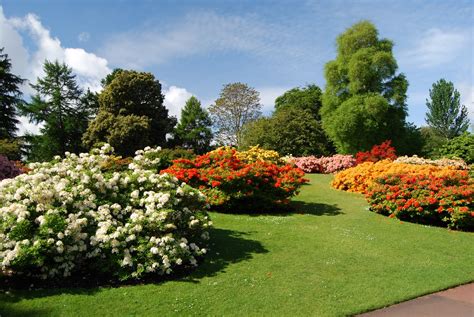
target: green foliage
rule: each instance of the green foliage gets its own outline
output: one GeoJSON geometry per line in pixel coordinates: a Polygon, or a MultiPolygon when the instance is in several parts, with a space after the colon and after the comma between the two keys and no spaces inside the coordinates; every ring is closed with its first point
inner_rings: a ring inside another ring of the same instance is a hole
{"type": "Polygon", "coordinates": [[[21,98],[20,86],[25,80],[11,73],[11,62],[7,54],[3,53],[4,48],[0,48],[0,139],[12,139],[16,136],[18,120],[17,117],[17,108],[23,101],[21,98]]]}
{"type": "Polygon", "coordinates": [[[146,158],[153,160],[159,157],[159,163],[156,164],[156,171],[160,171],[169,167],[173,164],[173,160],[180,159],[194,159],[196,156],[193,151],[189,149],[177,148],[172,149],[166,148],[159,151],[147,154],[146,158]]]}
{"type": "Polygon", "coordinates": [[[7,157],[11,160],[20,160],[21,158],[21,148],[20,141],[17,139],[13,140],[9,139],[0,139],[0,155],[6,156],[7,157]]]}
{"type": "Polygon", "coordinates": [[[211,129],[212,122],[206,110],[202,108],[199,100],[193,96],[186,101],[186,105],[181,111],[181,116],[180,121],[175,129],[174,134],[175,139],[174,143],[187,149],[191,149],[198,154],[202,154],[210,150],[210,143],[213,137],[211,129]]]}
{"type": "Polygon", "coordinates": [[[291,154],[295,156],[320,155],[328,155],[332,152],[332,148],[328,141],[320,123],[316,120],[308,109],[289,108],[277,111],[271,118],[262,118],[245,126],[242,141],[242,148],[248,148],[255,145],[260,145],[263,149],[275,150],[282,154],[291,154]]]}
{"type": "Polygon", "coordinates": [[[468,129],[469,125],[468,111],[466,106],[460,104],[460,94],[454,87],[453,82],[448,82],[443,79],[441,79],[432,85],[432,89],[430,89],[430,100],[427,100],[426,103],[428,110],[426,114],[426,122],[440,135],[448,139],[451,139],[460,135],[468,129]]]}
{"type": "Polygon", "coordinates": [[[467,132],[448,141],[444,144],[442,146],[439,151],[440,156],[444,157],[453,158],[460,158],[464,160],[468,164],[474,164],[474,135],[467,132]]]}
{"type": "Polygon", "coordinates": [[[428,126],[420,127],[420,132],[422,137],[423,143],[421,150],[423,157],[434,158],[438,158],[440,155],[440,150],[443,145],[447,142],[447,139],[441,136],[432,128],[428,126]]]}
{"type": "Polygon", "coordinates": [[[219,97],[209,109],[214,125],[217,130],[216,137],[219,143],[225,145],[234,145],[240,147],[242,139],[242,129],[244,125],[257,119],[261,116],[261,107],[259,93],[254,89],[243,83],[238,82],[225,85],[222,90],[219,97]]]}
{"type": "Polygon", "coordinates": [[[392,53],[393,43],[386,39],[379,39],[377,30],[373,24],[367,21],[362,21],[349,28],[337,38],[337,46],[338,54],[335,60],[328,62],[325,67],[326,89],[323,95],[323,105],[321,109],[321,115],[324,129],[341,153],[353,153],[370,149],[374,145],[388,139],[394,140],[394,146],[399,149],[407,128],[405,123],[406,111],[406,92],[408,83],[403,74],[396,74],[397,64],[392,53]]]}
{"type": "Polygon", "coordinates": [[[106,77],[101,80],[101,84],[104,88],[111,83],[118,73],[122,72],[124,70],[120,68],[115,68],[110,74],[106,75],[106,77]]]}
{"type": "Polygon", "coordinates": [[[316,120],[320,120],[319,111],[322,105],[321,102],[322,91],[317,85],[312,84],[302,88],[297,87],[287,91],[282,95],[276,98],[275,103],[275,109],[277,112],[284,109],[290,108],[297,108],[303,110],[308,110],[312,113],[316,120]]]}
{"type": "Polygon", "coordinates": [[[30,122],[37,124],[42,124],[41,135],[34,138],[29,138],[32,153],[36,153],[36,160],[50,160],[53,156],[62,154],[67,151],[75,153],[80,152],[83,148],[80,140],[83,133],[86,129],[90,114],[89,109],[82,104],[81,99],[83,97],[81,89],[78,87],[75,76],[72,73],[72,69],[65,64],[61,64],[57,61],[53,62],[45,61],[43,68],[45,73],[44,78],[38,78],[36,84],[30,85],[36,92],[29,104],[25,104],[20,107],[21,113],[29,118],[30,122]]]}
{"type": "Polygon", "coordinates": [[[112,80],[107,84],[99,96],[99,110],[97,116],[90,124],[82,138],[85,145],[90,147],[99,142],[106,142],[112,145],[120,155],[129,156],[139,149],[149,145],[164,145],[166,141],[166,134],[170,132],[176,123],[176,118],[168,116],[168,111],[163,104],[164,97],[161,92],[161,83],[150,73],[120,70],[112,74],[112,80]]]}

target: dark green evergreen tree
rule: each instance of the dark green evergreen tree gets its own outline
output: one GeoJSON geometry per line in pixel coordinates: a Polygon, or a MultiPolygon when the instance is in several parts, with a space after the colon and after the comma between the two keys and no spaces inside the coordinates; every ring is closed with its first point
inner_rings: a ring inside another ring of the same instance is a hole
{"type": "Polygon", "coordinates": [[[209,115],[206,110],[201,107],[201,102],[195,97],[193,96],[187,100],[185,105],[181,112],[181,117],[179,122],[175,129],[175,143],[187,149],[192,149],[195,153],[200,154],[210,151],[210,143],[213,137],[211,128],[212,122],[209,115]]]}
{"type": "Polygon", "coordinates": [[[19,122],[17,116],[17,107],[22,103],[20,87],[24,82],[25,80],[11,73],[11,69],[12,65],[8,55],[3,53],[4,48],[0,48],[0,140],[5,139],[12,139],[16,137],[17,125],[19,122]]]}

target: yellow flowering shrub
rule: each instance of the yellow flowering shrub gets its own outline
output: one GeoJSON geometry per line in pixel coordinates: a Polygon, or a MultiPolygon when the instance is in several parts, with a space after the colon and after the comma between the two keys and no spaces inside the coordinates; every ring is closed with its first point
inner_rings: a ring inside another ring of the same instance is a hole
{"type": "Polygon", "coordinates": [[[266,150],[259,147],[259,145],[256,145],[245,151],[237,151],[237,157],[241,160],[247,163],[253,163],[259,161],[271,162],[275,164],[282,163],[282,161],[278,152],[273,150],[266,150]]]}
{"type": "Polygon", "coordinates": [[[377,178],[383,177],[392,174],[417,175],[434,175],[440,177],[448,176],[459,171],[454,166],[437,166],[428,164],[420,165],[401,163],[396,163],[390,160],[383,160],[375,163],[371,162],[366,162],[340,172],[336,174],[332,182],[332,186],[337,189],[353,192],[365,193],[368,187],[372,185],[377,178]]]}

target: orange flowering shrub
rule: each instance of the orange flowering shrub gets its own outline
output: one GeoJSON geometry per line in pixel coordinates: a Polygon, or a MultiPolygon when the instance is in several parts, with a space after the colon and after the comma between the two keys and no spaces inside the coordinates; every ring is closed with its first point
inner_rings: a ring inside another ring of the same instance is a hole
{"type": "Polygon", "coordinates": [[[454,167],[445,167],[430,165],[419,165],[400,163],[395,163],[390,160],[383,160],[374,163],[372,162],[366,162],[340,172],[337,174],[332,182],[332,186],[337,189],[353,192],[365,193],[368,187],[371,186],[376,179],[382,177],[392,174],[419,175],[434,175],[442,177],[451,175],[458,172],[454,167]]]}
{"type": "Polygon", "coordinates": [[[394,174],[378,178],[365,194],[370,206],[370,210],[391,217],[406,221],[439,226],[447,226],[452,229],[474,231],[474,181],[470,179],[467,171],[458,171],[442,176],[434,174],[418,174],[414,175],[400,174],[394,174]]]}
{"type": "Polygon", "coordinates": [[[300,186],[307,181],[304,177],[304,172],[288,164],[275,164],[266,160],[246,161],[240,159],[238,151],[233,148],[220,148],[216,150],[192,159],[182,159],[174,160],[174,165],[160,172],[172,174],[180,180],[199,190],[206,195],[208,203],[215,209],[225,211],[251,211],[267,209],[274,206],[288,203],[290,198],[298,193],[300,186]]]}

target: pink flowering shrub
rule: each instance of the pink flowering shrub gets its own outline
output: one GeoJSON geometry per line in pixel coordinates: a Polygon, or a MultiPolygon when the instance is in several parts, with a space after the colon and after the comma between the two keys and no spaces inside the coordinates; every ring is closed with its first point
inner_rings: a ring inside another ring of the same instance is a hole
{"type": "Polygon", "coordinates": [[[352,167],[356,165],[356,160],[350,155],[345,155],[338,154],[328,157],[320,157],[318,158],[314,156],[303,157],[299,157],[293,158],[293,161],[297,167],[301,169],[307,173],[322,173],[326,174],[333,173],[352,167]]]}

